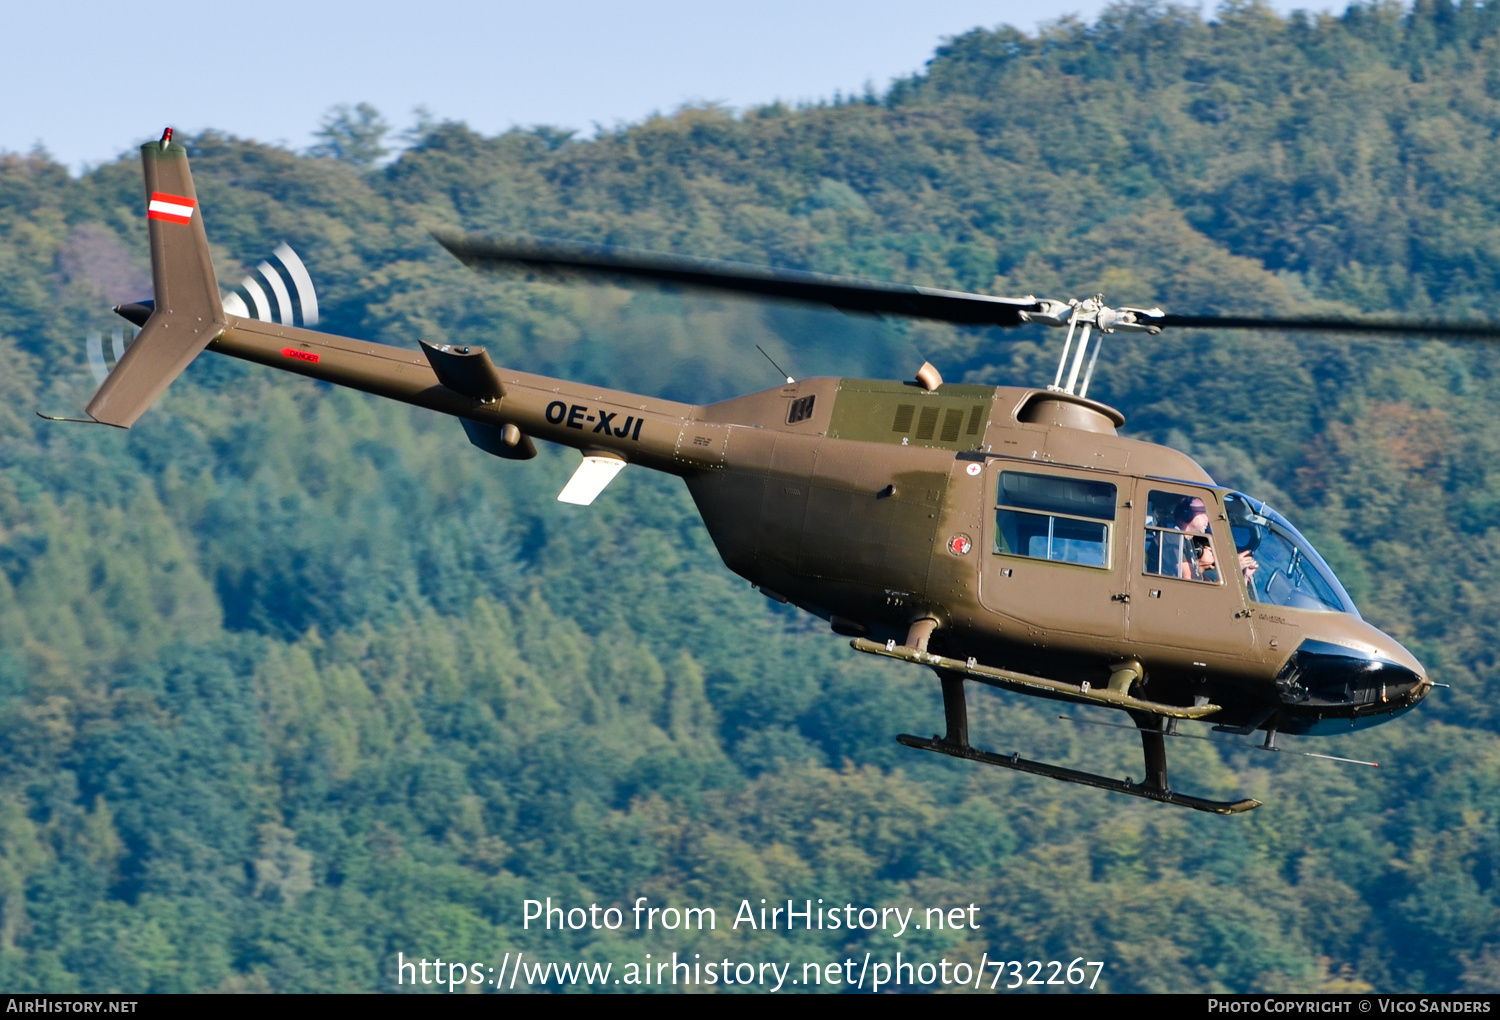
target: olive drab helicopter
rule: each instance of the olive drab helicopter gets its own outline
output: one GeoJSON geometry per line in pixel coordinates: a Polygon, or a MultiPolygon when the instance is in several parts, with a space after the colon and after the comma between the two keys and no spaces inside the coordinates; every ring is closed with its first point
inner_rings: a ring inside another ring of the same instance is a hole
{"type": "Polygon", "coordinates": [[[412,350],[317,332],[270,316],[220,292],[184,148],[168,132],[142,151],[155,299],[115,308],[140,329],[86,407],[86,421],[129,428],[202,349],[414,404],[457,417],[472,444],[502,459],[528,460],[541,440],[576,448],[584,457],[558,499],[588,505],[627,464],[682,476],[725,565],[770,597],[824,618],[859,651],[934,669],[940,681],[947,729],[941,737],[898,736],[906,746],[1200,810],[1231,814],[1260,806],[1254,799],[1214,802],[1169,787],[1165,742],[1183,720],[1203,720],[1223,734],[1265,733],[1258,746],[1275,751],[1277,735],[1335,735],[1408,712],[1437,685],[1402,644],[1365,622],[1325,560],[1285,517],[1250,495],[1223,488],[1184,453],[1119,435],[1124,416],[1087,395],[1104,335],[1174,327],[1343,330],[1493,337],[1493,328],[1319,320],[1175,316],[1154,308],[1111,308],[1099,297],[1072,301],[988,296],[565,243],[436,235],[442,245],[473,268],[599,274],[823,304],[851,312],[912,316],[987,328],[1042,323],[1066,330],[1055,380],[1041,387],[952,385],[925,363],[910,382],[811,377],[709,405],[695,405],[590,386],[495,366],[483,347],[427,344],[412,350]],[[964,685],[970,681],[1068,703],[1125,711],[1143,741],[1144,779],[1118,779],[977,749],[969,741],[964,685]]]}

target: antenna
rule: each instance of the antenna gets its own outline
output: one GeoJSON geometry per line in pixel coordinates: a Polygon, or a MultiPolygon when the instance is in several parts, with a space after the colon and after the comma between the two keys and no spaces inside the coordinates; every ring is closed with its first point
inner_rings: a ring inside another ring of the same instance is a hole
{"type": "Polygon", "coordinates": [[[778,373],[784,376],[788,384],[795,383],[795,379],[789,374],[783,371],[780,367],[762,347],[757,344],[756,347],[766,358],[772,365],[778,373]]]}
{"type": "MultiPolygon", "coordinates": [[[[1247,748],[1281,753],[1285,753],[1343,763],[1375,767],[1379,767],[1377,762],[1368,761],[1313,752],[1300,751],[1277,747],[1274,743],[1274,731],[1268,733],[1267,742],[1258,744],[1223,739],[1205,735],[1181,733],[1169,729],[1161,735],[1202,740],[1247,748]]],[[[1118,723],[1060,715],[1059,720],[1081,724],[1124,729],[1135,731],[1138,728],[1118,723]]]]}

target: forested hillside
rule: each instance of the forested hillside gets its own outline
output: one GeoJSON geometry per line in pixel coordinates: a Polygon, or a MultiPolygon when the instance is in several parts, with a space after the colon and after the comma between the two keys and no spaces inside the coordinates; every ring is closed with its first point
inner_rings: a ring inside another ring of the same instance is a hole
{"type": "MultiPolygon", "coordinates": [[[[32,410],[76,411],[92,388],[82,337],[117,324],[107,307],[150,290],[139,167],[133,153],[75,179],[42,154],[0,157],[0,985],[8,990],[394,990],[396,953],[498,963],[505,952],[621,962],[647,953],[827,961],[897,949],[931,958],[1106,960],[1101,990],[1500,990],[1500,386],[1492,347],[1296,335],[1112,337],[1093,393],[1125,411],[1128,434],[1185,448],[1221,480],[1269,500],[1310,533],[1372,622],[1403,640],[1451,688],[1387,727],[1301,747],[1380,760],[1376,771],[1185,741],[1173,749],[1173,785],[1214,796],[1243,792],[1268,806],[1223,819],[916,754],[890,738],[941,728],[937,683],[914,668],[861,661],[819,622],[769,602],[723,568],[679,481],[629,469],[588,509],[554,502],[577,456],[549,449],[529,464],[494,460],[467,444],[457,422],[205,354],[131,432],[41,423],[32,410]],[[984,907],[977,933],[726,932],[741,898],[984,907]],[[635,897],[719,909],[717,933],[523,932],[523,898],[625,904],[635,897]]],[[[1135,3],[1030,36],[1005,28],[963,34],[890,90],[806,108],[689,109],[580,141],[551,128],[482,137],[460,123],[425,124],[415,145],[380,169],[208,133],[188,140],[205,223],[226,285],[287,239],[312,269],[328,330],[391,343],[480,342],[503,364],[701,402],[776,383],[756,343],[793,372],[906,377],[927,357],[951,380],[1050,382],[1058,333],[970,331],[615,287],[473,276],[430,240],[432,226],[560,237],[1003,294],[1091,295],[1178,312],[1366,313],[1500,321],[1500,6],[1422,2],[1287,19],[1249,2],[1213,13],[1135,3]]],[[[1057,722],[1055,707],[989,691],[972,697],[976,743],[1112,774],[1140,773],[1134,737],[1057,722]]]]}

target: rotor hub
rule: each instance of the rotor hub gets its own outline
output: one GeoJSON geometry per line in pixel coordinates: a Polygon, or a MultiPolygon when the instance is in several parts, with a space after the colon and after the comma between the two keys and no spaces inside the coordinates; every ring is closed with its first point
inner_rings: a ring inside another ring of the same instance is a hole
{"type": "Polygon", "coordinates": [[[1067,328],[1068,332],[1053,384],[1046,387],[1051,391],[1086,397],[1098,358],[1104,334],[1119,331],[1158,335],[1163,327],[1148,319],[1158,319],[1166,315],[1160,308],[1112,307],[1105,305],[1102,293],[1086,299],[1071,299],[1067,302],[1041,298],[1034,308],[1020,312],[1022,321],[1067,328]],[[1089,352],[1091,335],[1098,334],[1093,343],[1091,357],[1089,352]],[[1074,337],[1078,335],[1078,346],[1074,349],[1074,337]]]}

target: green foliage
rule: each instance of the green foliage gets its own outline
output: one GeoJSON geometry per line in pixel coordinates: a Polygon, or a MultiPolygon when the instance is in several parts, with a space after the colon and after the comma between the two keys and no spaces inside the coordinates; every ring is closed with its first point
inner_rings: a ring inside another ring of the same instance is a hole
{"type": "Polygon", "coordinates": [[[315,136],[321,140],[308,150],[309,156],[339,159],[361,169],[371,168],[390,152],[381,144],[390,127],[376,108],[366,102],[353,107],[343,104],[332,107],[315,136]]]}
{"type": "MultiPolygon", "coordinates": [[[[80,406],[91,385],[80,338],[150,284],[137,166],[129,159],[76,179],[39,155],[0,159],[0,740],[0,985],[17,990],[388,990],[397,952],[496,962],[507,950],[614,960],[725,941],[521,930],[522,898],[703,904],[727,923],[741,897],[982,906],[983,931],[914,933],[912,952],[1106,960],[1109,990],[1494,990],[1500,970],[1500,716],[1493,650],[1500,637],[1500,391],[1484,350],[1299,336],[1112,338],[1098,394],[1129,414],[1132,434],[1186,448],[1221,479],[1268,498],[1314,535],[1373,622],[1403,639],[1453,688],[1400,721],[1331,748],[1387,764],[1370,774],[1181,742],[1173,777],[1212,796],[1244,791],[1269,803],[1249,818],[1212,819],[910,754],[889,737],[939,726],[937,686],[916,671],[852,658],[815,620],[769,603],[729,575],[676,481],[629,471],[590,509],[554,503],[573,460],[550,449],[530,464],[497,463],[466,444],[456,423],[218,358],[201,358],[130,434],[40,425],[29,411],[80,406]]],[[[1191,9],[1132,3],[1028,36],[1011,29],[965,33],[885,94],[797,109],[689,109],[582,141],[548,128],[486,136],[425,116],[411,149],[378,171],[384,125],[368,105],[331,113],[318,160],[208,132],[189,141],[204,218],[225,280],[288,239],[313,268],[328,329],[387,342],[482,340],[499,363],[700,401],[773,383],[756,343],[794,372],[903,376],[928,356],[951,378],[1010,383],[1050,379],[1054,336],[973,332],[599,285],[472,277],[427,238],[431,225],[565,237],[999,293],[1086,294],[1202,312],[1349,312],[1499,317],[1500,8],[1423,1],[1283,19],[1256,3],[1227,3],[1210,22],[1191,9]]],[[[971,725],[982,743],[1120,775],[1140,768],[1132,740],[1080,733],[1027,699],[979,695],[971,725]]],[[[832,959],[876,946],[858,933],[736,934],[736,952],[832,959]]]]}

